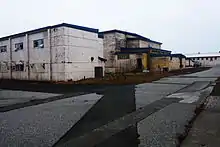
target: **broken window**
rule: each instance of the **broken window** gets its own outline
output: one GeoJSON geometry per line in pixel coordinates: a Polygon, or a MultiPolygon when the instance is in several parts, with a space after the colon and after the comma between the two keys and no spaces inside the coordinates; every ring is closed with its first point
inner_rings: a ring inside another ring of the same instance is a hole
{"type": "Polygon", "coordinates": [[[21,50],[23,50],[23,43],[16,43],[15,46],[15,52],[21,50]]]}
{"type": "Polygon", "coordinates": [[[44,40],[42,39],[38,39],[40,40],[34,40],[33,42],[34,48],[44,48],[44,40]]]}
{"type": "Polygon", "coordinates": [[[15,63],[16,62],[12,62],[11,69],[13,71],[24,71],[25,69],[24,63],[20,61],[21,62],[15,63]]]}
{"type": "Polygon", "coordinates": [[[18,71],[24,71],[24,64],[16,64],[15,66],[15,70],[18,71]]]}
{"type": "Polygon", "coordinates": [[[0,52],[7,52],[7,46],[0,46],[0,52]]]}
{"type": "Polygon", "coordinates": [[[118,56],[118,60],[123,59],[129,59],[129,54],[118,54],[120,55],[116,55],[118,56]]]}

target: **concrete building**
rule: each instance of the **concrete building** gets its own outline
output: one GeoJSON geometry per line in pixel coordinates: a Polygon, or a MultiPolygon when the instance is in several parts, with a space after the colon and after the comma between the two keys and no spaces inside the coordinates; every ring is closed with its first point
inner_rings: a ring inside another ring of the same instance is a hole
{"type": "Polygon", "coordinates": [[[89,28],[80,26],[63,23],[64,24],[60,24],[46,27],[21,33],[0,38],[0,78],[5,79],[31,80],[44,81],[60,81],[79,80],[85,78],[92,78],[96,76],[103,76],[104,69],[103,54],[103,39],[98,37],[98,29],[89,28]]]}
{"type": "Polygon", "coordinates": [[[186,67],[186,56],[185,56],[182,54],[163,54],[165,55],[161,54],[151,54],[151,59],[152,69],[153,71],[166,70],[168,71],[181,69],[186,67]]]}
{"type": "Polygon", "coordinates": [[[220,52],[216,52],[214,53],[202,53],[192,54],[188,54],[186,55],[187,59],[187,61],[186,65],[189,66],[193,66],[194,62],[197,62],[201,64],[201,66],[208,66],[212,67],[213,66],[220,65],[220,52]]]}
{"type": "Polygon", "coordinates": [[[108,60],[107,61],[105,65],[105,70],[107,73],[110,72],[127,72],[132,71],[136,69],[142,70],[145,69],[150,69],[150,54],[153,53],[169,53],[171,52],[165,50],[161,50],[161,47],[162,43],[158,42],[137,34],[119,30],[111,30],[109,31],[102,32],[99,34],[103,35],[104,39],[103,43],[104,45],[104,58],[108,60]]]}

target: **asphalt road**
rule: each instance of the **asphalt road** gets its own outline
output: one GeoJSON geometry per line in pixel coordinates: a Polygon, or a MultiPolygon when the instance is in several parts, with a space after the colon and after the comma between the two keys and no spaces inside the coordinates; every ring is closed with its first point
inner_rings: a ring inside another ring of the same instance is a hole
{"type": "MultiPolygon", "coordinates": [[[[40,146],[44,147],[49,146],[78,146],[84,143],[88,146],[113,146],[118,147],[129,146],[133,147],[154,146],[162,147],[167,146],[177,146],[178,142],[177,137],[185,131],[185,127],[194,116],[194,111],[202,99],[206,98],[212,90],[211,82],[215,81],[220,72],[220,68],[216,67],[204,72],[165,78],[152,83],[147,83],[138,85],[116,86],[103,86],[91,87],[87,86],[84,90],[82,89],[80,94],[74,95],[74,90],[66,95],[58,90],[51,93],[46,93],[44,101],[40,100],[33,100],[39,103],[27,103],[18,107],[8,107],[11,105],[17,105],[17,101],[11,102],[3,101],[6,99],[15,98],[17,97],[8,91],[10,96],[6,95],[2,96],[5,90],[0,90],[0,103],[6,107],[11,108],[0,112],[0,146],[5,147],[14,146],[18,147],[25,146],[40,146]],[[48,98],[52,101],[47,101],[48,98]]],[[[18,92],[23,94],[26,100],[36,95],[41,95],[45,93],[33,93],[29,97],[26,91],[18,92]]],[[[23,103],[22,95],[21,102],[23,103]]]]}

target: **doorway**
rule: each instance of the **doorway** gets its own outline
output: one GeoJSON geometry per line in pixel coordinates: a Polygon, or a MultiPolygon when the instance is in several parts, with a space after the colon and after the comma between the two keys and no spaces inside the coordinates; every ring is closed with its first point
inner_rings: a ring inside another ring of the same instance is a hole
{"type": "Polygon", "coordinates": [[[95,67],[95,78],[102,78],[103,76],[103,67],[95,67]]]}
{"type": "Polygon", "coordinates": [[[142,70],[143,65],[142,64],[142,59],[141,58],[137,58],[137,69],[142,70]]]}

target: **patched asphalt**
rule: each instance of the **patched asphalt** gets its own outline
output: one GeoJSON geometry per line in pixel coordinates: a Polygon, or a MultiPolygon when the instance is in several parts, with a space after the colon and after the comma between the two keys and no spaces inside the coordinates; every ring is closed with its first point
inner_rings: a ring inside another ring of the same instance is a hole
{"type": "Polygon", "coordinates": [[[57,96],[53,96],[35,102],[35,104],[29,102],[28,105],[16,106],[13,110],[10,106],[6,111],[0,113],[0,137],[0,146],[62,146],[71,142],[71,146],[76,146],[85,142],[93,144],[97,146],[141,146],[173,146],[178,145],[177,136],[184,132],[185,126],[194,115],[194,110],[202,97],[200,91],[206,89],[208,84],[216,79],[214,76],[220,69],[218,67],[208,70],[207,72],[195,75],[189,75],[186,77],[174,77],[164,78],[156,82],[137,85],[117,86],[99,86],[82,90],[76,92],[83,92],[79,95],[73,95],[74,91],[69,90],[68,94],[64,94],[58,90],[57,93],[51,92],[54,94],[62,94],[57,96]],[[192,96],[185,93],[195,93],[197,99],[192,102],[182,101],[192,96]],[[181,93],[185,96],[175,96],[175,93],[181,93]],[[138,120],[136,116],[142,116],[138,120]],[[102,132],[97,133],[96,129],[102,132]],[[173,94],[174,92],[174,96],[168,97],[173,94]],[[166,103],[174,101],[174,103],[166,103]],[[213,77],[208,78],[209,75],[213,77]],[[90,138],[97,137],[94,139],[90,138]],[[93,135],[95,130],[95,135],[93,135]]]}

